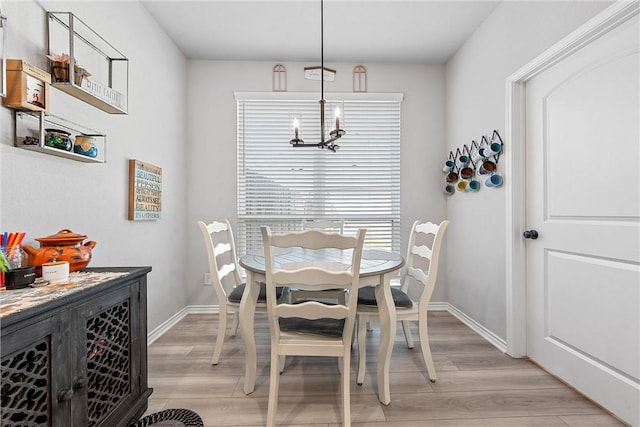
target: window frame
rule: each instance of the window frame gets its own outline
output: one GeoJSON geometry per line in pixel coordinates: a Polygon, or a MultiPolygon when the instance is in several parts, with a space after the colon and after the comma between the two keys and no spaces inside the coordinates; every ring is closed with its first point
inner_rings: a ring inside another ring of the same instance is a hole
{"type": "MultiPolygon", "coordinates": [[[[306,92],[235,92],[237,115],[237,133],[236,138],[237,160],[237,224],[236,241],[239,253],[256,253],[261,251],[261,238],[258,224],[271,226],[276,232],[302,230],[304,220],[341,219],[345,224],[345,233],[354,233],[358,227],[366,227],[368,231],[365,246],[378,247],[398,252],[400,248],[400,190],[400,177],[401,118],[403,94],[399,93],[324,93],[328,106],[333,99],[338,99],[344,104],[344,128],[348,134],[337,142],[344,147],[349,143],[349,131],[354,135],[355,120],[349,125],[349,108],[354,108],[358,105],[367,106],[358,111],[364,114],[377,103],[393,106],[393,114],[397,114],[397,123],[393,123],[394,127],[389,136],[392,153],[389,165],[393,168],[391,189],[394,193],[389,197],[390,213],[380,218],[374,214],[362,216],[351,214],[336,218],[336,214],[323,214],[319,212],[311,216],[307,214],[284,216],[273,215],[257,216],[243,213],[246,198],[245,184],[242,180],[246,177],[245,173],[247,149],[245,142],[246,119],[245,106],[249,103],[274,103],[273,107],[282,102],[286,111],[291,102],[300,102],[305,104],[305,108],[309,108],[309,100],[313,103],[316,113],[315,121],[319,121],[319,94],[306,92]],[[390,234],[390,237],[381,237],[383,233],[390,234]],[[385,244],[380,243],[386,238],[385,244]]],[[[289,139],[293,138],[292,126],[283,122],[279,116],[278,141],[287,150],[295,150],[309,156],[341,156],[341,148],[335,153],[313,147],[294,148],[288,145],[289,139]],[[308,152],[315,150],[318,154],[308,152]]],[[[302,123],[303,137],[307,143],[319,141],[319,129],[312,130],[314,125],[319,128],[319,123],[302,123]]],[[[296,111],[287,111],[287,122],[291,120],[296,111]]],[[[333,117],[327,106],[326,115],[333,117]]],[[[389,118],[390,123],[395,121],[389,118]]]]}

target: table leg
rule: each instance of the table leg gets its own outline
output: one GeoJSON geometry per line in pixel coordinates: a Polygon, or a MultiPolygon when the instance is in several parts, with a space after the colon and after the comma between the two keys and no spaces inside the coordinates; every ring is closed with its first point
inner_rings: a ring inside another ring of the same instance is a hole
{"type": "Polygon", "coordinates": [[[242,297],[240,305],[240,327],[245,356],[245,372],[244,393],[249,394],[253,392],[255,387],[257,364],[256,345],[254,331],[254,324],[256,304],[259,293],[259,285],[254,275],[251,271],[247,270],[247,278],[245,290],[242,297]]]}
{"type": "Polygon", "coordinates": [[[389,405],[391,401],[390,394],[389,377],[390,363],[396,331],[396,313],[390,287],[390,275],[381,275],[380,282],[375,291],[376,299],[379,310],[380,326],[381,332],[380,345],[377,364],[378,393],[379,401],[385,405],[389,405]]]}

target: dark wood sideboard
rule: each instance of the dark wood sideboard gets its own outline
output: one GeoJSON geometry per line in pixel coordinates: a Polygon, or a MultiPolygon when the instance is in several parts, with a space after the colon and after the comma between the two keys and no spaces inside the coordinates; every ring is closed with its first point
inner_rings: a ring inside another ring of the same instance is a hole
{"type": "Polygon", "coordinates": [[[111,268],[91,268],[72,274],[68,285],[53,285],[0,292],[0,366],[1,426],[117,427],[126,426],[135,421],[146,411],[151,391],[147,382],[147,273],[151,271],[150,267],[115,267],[111,268]]]}

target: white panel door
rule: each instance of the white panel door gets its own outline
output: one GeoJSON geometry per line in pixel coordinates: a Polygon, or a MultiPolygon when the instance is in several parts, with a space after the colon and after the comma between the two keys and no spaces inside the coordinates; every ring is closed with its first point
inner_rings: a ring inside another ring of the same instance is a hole
{"type": "Polygon", "coordinates": [[[527,245],[527,351],[530,358],[635,427],[640,424],[640,176],[638,15],[636,15],[526,83],[526,202],[527,228],[538,232],[538,239],[529,238],[527,245]]]}

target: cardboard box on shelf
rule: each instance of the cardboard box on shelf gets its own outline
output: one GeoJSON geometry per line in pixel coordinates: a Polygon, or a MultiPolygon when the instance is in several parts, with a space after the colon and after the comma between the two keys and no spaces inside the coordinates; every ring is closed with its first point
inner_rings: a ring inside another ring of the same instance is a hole
{"type": "Polygon", "coordinates": [[[7,95],[3,100],[3,105],[14,109],[36,111],[48,111],[49,107],[49,89],[51,81],[50,74],[20,59],[8,59],[6,63],[7,77],[6,75],[7,87],[7,95]]]}

